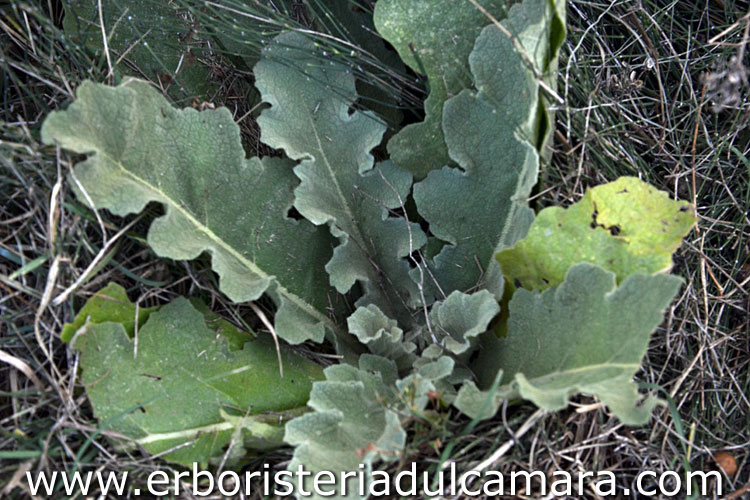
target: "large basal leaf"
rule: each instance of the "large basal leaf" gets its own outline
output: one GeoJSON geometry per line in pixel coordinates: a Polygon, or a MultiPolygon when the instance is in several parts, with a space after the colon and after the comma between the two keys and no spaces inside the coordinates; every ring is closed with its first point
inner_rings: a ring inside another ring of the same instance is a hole
{"type": "Polygon", "coordinates": [[[409,266],[405,258],[424,244],[425,238],[417,223],[409,223],[403,218],[389,216],[389,210],[401,208],[407,197],[412,183],[411,175],[386,162],[374,167],[370,151],[380,143],[384,128],[371,113],[350,112],[350,107],[356,98],[354,79],[343,67],[333,62],[322,62],[313,55],[314,43],[295,32],[278,36],[255,69],[256,83],[265,101],[273,105],[258,118],[262,140],[270,146],[283,149],[290,158],[301,161],[294,171],[302,182],[295,191],[295,208],[315,225],[330,224],[331,231],[340,241],[326,267],[332,283],[340,293],[347,293],[356,282],[361,282],[366,293],[356,305],[376,304],[387,315],[408,324],[410,318],[407,307],[418,300],[417,286],[408,277],[409,266]]]}
{"type": "MultiPolygon", "coordinates": [[[[430,229],[435,236],[448,243],[434,259],[432,274],[442,292],[447,295],[453,290],[466,291],[476,286],[485,273],[491,273],[495,262],[492,257],[498,249],[511,245],[525,234],[534,214],[525,206],[527,197],[536,181],[539,159],[535,146],[535,126],[539,101],[538,83],[511,39],[496,26],[492,25],[485,28],[477,39],[469,60],[477,91],[465,90],[445,103],[443,114],[443,128],[450,155],[463,169],[447,167],[431,172],[425,180],[415,185],[414,195],[419,211],[430,224],[430,229]]],[[[536,37],[543,39],[552,16],[550,3],[545,0],[527,0],[513,7],[504,25],[522,41],[536,37]]]]}
{"type": "Polygon", "coordinates": [[[90,157],[76,165],[72,185],[80,185],[87,195],[79,194],[81,200],[121,216],[139,212],[150,202],[162,203],[166,213],[154,221],[148,234],[148,241],[158,255],[178,259],[193,259],[205,251],[211,253],[213,269],[220,275],[220,288],[235,302],[255,300],[265,292],[271,296],[278,306],[275,320],[278,334],[294,344],[309,339],[322,340],[326,331],[336,327],[324,311],[335,298],[335,291],[322,285],[328,279],[322,267],[331,257],[331,239],[323,230],[285,216],[293,201],[293,191],[298,183],[288,162],[276,159],[245,159],[238,129],[227,109],[202,111],[175,109],[146,82],[128,78],[116,88],[85,82],[79,87],[76,101],[66,110],[51,113],[42,126],[42,139],[47,144],[55,144],[90,157]]]}
{"type": "MultiPolygon", "coordinates": [[[[657,400],[649,398],[640,404],[637,386],[632,380],[646,351],[651,334],[662,320],[662,313],[679,289],[682,280],[676,276],[634,274],[628,277],[618,287],[615,274],[587,263],[580,263],[570,268],[561,284],[542,293],[518,289],[509,304],[510,312],[507,339],[487,335],[475,367],[484,387],[490,386],[498,370],[502,369],[502,382],[496,397],[522,397],[549,411],[564,409],[570,396],[579,393],[594,394],[625,424],[639,425],[646,422],[657,400]]],[[[477,404],[482,402],[475,387],[470,384],[459,393],[459,404],[464,404],[469,413],[477,413],[477,404]]]]}
{"type": "MultiPolygon", "coordinates": [[[[413,173],[417,179],[422,179],[430,172],[451,163],[442,128],[442,114],[445,101],[471,86],[472,80],[468,60],[476,38],[484,26],[490,24],[490,20],[468,1],[442,0],[381,0],[376,3],[374,15],[375,25],[379,33],[395,47],[404,62],[416,72],[427,76],[430,94],[425,101],[425,118],[423,122],[406,126],[388,142],[388,150],[395,164],[413,173]]],[[[496,17],[504,18],[505,2],[479,0],[480,4],[496,17]]]]}
{"type": "MultiPolygon", "coordinates": [[[[424,103],[425,113],[424,121],[406,126],[388,142],[388,152],[396,165],[413,173],[417,179],[422,179],[431,171],[452,163],[443,136],[442,121],[443,103],[471,85],[472,81],[468,61],[475,40],[484,27],[490,24],[490,20],[468,1],[442,0],[380,0],[375,6],[375,26],[380,34],[394,46],[403,61],[417,73],[426,75],[429,87],[429,95],[424,103]]],[[[496,17],[504,18],[505,2],[479,0],[480,4],[496,17]]]]}
{"type": "Polygon", "coordinates": [[[284,374],[281,379],[274,343],[267,339],[247,342],[241,350],[231,351],[226,338],[207,326],[203,315],[185,299],[181,298],[153,313],[137,333],[137,347],[120,323],[107,322],[90,325],[75,337],[73,348],[81,352],[82,380],[101,427],[128,437],[134,441],[124,446],[139,445],[153,455],[176,449],[163,455],[166,460],[187,465],[220,456],[231,443],[235,454],[247,448],[263,449],[281,445],[283,413],[287,411],[294,417],[306,403],[313,381],[322,379],[322,368],[286,350],[281,352],[284,374]]]}
{"type": "Polygon", "coordinates": [[[132,336],[136,326],[136,322],[140,325],[144,324],[150,314],[159,308],[151,307],[142,307],[138,308],[128,299],[125,289],[116,283],[111,282],[94,294],[80,310],[72,322],[64,325],[61,335],[61,340],[69,343],[78,330],[88,323],[116,322],[122,325],[128,335],[132,336]]]}
{"type": "MultiPolygon", "coordinates": [[[[74,342],[75,335],[84,333],[90,325],[108,322],[121,324],[129,338],[133,338],[138,325],[143,326],[151,313],[159,310],[161,306],[149,307],[137,307],[128,297],[125,289],[116,283],[110,282],[87,300],[72,322],[64,324],[60,339],[70,343],[74,342]]],[[[243,348],[245,343],[255,338],[253,334],[239,330],[230,323],[211,311],[209,307],[199,299],[191,297],[190,301],[193,307],[203,314],[206,325],[227,340],[230,350],[239,350],[243,348]]]]}
{"type": "MultiPolygon", "coordinates": [[[[124,62],[116,66],[124,69],[127,74],[134,76],[144,76],[169,91],[169,95],[178,102],[188,104],[193,97],[208,99],[217,86],[212,80],[209,67],[201,60],[208,56],[207,41],[198,39],[198,22],[192,19],[188,9],[181,9],[173,2],[150,2],[147,9],[141,0],[101,0],[101,8],[110,56],[113,65],[122,60],[129,62],[129,67],[124,67],[124,62]]],[[[97,0],[67,0],[62,2],[65,12],[63,27],[66,34],[73,37],[79,43],[100,51],[104,48],[97,0]]]]}
{"type": "Polygon", "coordinates": [[[667,194],[634,177],[622,177],[616,181],[589,189],[583,198],[566,209],[559,207],[547,207],[538,214],[527,235],[512,248],[502,250],[496,257],[507,280],[514,286],[542,290],[561,283],[568,269],[575,263],[588,262],[615,273],[619,283],[630,274],[639,273],[649,274],[667,271],[672,267],[671,256],[697,221],[692,208],[687,202],[672,201],[667,194]]]}

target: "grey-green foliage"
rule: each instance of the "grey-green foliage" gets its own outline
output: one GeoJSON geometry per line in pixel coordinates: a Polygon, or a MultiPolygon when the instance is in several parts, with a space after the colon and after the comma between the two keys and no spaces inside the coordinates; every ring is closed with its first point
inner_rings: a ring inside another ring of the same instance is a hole
{"type": "Polygon", "coordinates": [[[290,158],[301,161],[293,170],[301,182],[295,191],[295,208],[316,225],[329,224],[331,232],[340,242],[326,266],[333,286],[341,293],[347,293],[356,282],[362,283],[365,293],[357,304],[376,304],[385,314],[409,323],[408,306],[419,301],[417,286],[408,276],[409,266],[405,258],[424,244],[425,237],[419,225],[389,215],[389,210],[401,208],[409,193],[412,181],[411,175],[387,162],[375,166],[370,151],[379,144],[385,129],[372,113],[350,112],[349,108],[356,98],[354,76],[333,61],[322,65],[311,54],[313,43],[295,32],[278,36],[255,69],[257,84],[265,101],[271,104],[271,108],[263,112],[258,121],[261,127],[261,139],[270,146],[283,149],[290,158]]]}
{"type": "Polygon", "coordinates": [[[615,274],[587,263],[580,263],[570,268],[562,284],[541,293],[518,289],[509,305],[510,313],[507,338],[485,337],[477,364],[481,384],[486,388],[491,385],[497,372],[501,369],[501,384],[496,393],[480,392],[472,381],[461,388],[456,405],[467,413],[476,417],[487,399],[493,400],[484,416],[492,415],[500,400],[520,396],[549,411],[565,408],[571,395],[579,393],[595,394],[622,421],[629,424],[644,424],[658,400],[652,398],[640,403],[636,384],[632,381],[648,345],[651,333],[662,320],[662,313],[679,288],[682,280],[676,276],[632,274],[618,288],[615,274]]]}
{"type": "Polygon", "coordinates": [[[359,341],[366,346],[371,353],[393,361],[399,371],[409,370],[416,358],[415,352],[417,347],[413,342],[404,338],[404,332],[399,326],[397,321],[388,317],[374,303],[364,307],[359,307],[347,320],[349,332],[356,336],[359,341]]]}
{"type": "Polygon", "coordinates": [[[52,112],[43,125],[42,140],[90,156],[75,167],[75,185],[82,189],[81,199],[118,215],[141,212],[149,201],[162,203],[166,214],[155,220],[148,234],[148,242],[158,255],[176,259],[192,259],[204,252],[210,253],[214,270],[219,274],[221,289],[235,302],[254,300],[267,292],[277,304],[276,328],[280,336],[295,344],[311,338],[321,342],[326,331],[337,328],[325,311],[331,300],[335,300],[333,290],[325,286],[327,279],[324,267],[331,257],[331,240],[324,230],[316,228],[306,221],[298,221],[285,217],[293,202],[293,191],[297,183],[288,161],[277,159],[245,159],[238,128],[226,108],[204,111],[174,109],[160,93],[143,81],[126,79],[120,86],[113,88],[86,82],[79,87],[76,101],[65,111],[52,112]]]}
{"type": "Polygon", "coordinates": [[[486,331],[490,322],[500,309],[495,296],[487,290],[482,290],[470,295],[455,291],[443,301],[435,303],[431,311],[431,328],[440,336],[441,344],[445,346],[447,350],[455,354],[461,354],[470,349],[475,338],[486,331]]]}
{"type": "MultiPolygon", "coordinates": [[[[391,158],[398,166],[411,172],[419,179],[423,178],[430,172],[452,163],[444,140],[441,120],[445,101],[472,85],[472,77],[468,63],[468,57],[482,28],[490,22],[487,17],[468,1],[438,2],[430,0],[380,0],[376,5],[374,18],[377,29],[395,48],[403,60],[416,72],[428,76],[429,94],[425,102],[425,120],[405,127],[389,141],[388,147],[391,158]]],[[[490,14],[502,18],[505,11],[505,1],[480,0],[480,4],[489,10],[490,14]]]]}
{"type": "MultiPolygon", "coordinates": [[[[431,287],[434,294],[449,294],[452,290],[466,291],[472,288],[488,273],[494,273],[494,253],[505,246],[509,246],[526,233],[533,216],[525,201],[536,181],[539,159],[533,134],[539,95],[539,85],[512,39],[494,25],[489,25],[479,35],[469,58],[469,62],[476,90],[465,90],[446,102],[443,110],[442,125],[450,156],[461,168],[446,167],[433,171],[414,187],[414,197],[420,214],[429,222],[431,232],[446,244],[430,265],[436,286],[431,287]]],[[[551,7],[548,2],[526,1],[510,9],[510,19],[502,23],[519,38],[528,39],[534,34],[541,38],[548,26],[539,20],[550,16],[551,7]]]]}
{"type": "MultiPolygon", "coordinates": [[[[376,461],[392,462],[398,459],[406,441],[406,433],[402,423],[406,415],[419,415],[429,403],[429,395],[453,370],[454,364],[452,359],[444,357],[424,365],[405,378],[397,379],[397,365],[388,359],[364,353],[360,358],[358,367],[342,364],[325,369],[326,380],[314,383],[308,406],[315,411],[288,422],[284,440],[297,448],[288,470],[294,471],[301,465],[314,476],[318,471],[359,471],[359,464],[364,464],[365,492],[370,480],[370,474],[376,461]]],[[[337,495],[333,498],[360,498],[357,481],[352,481],[347,495],[337,495]]],[[[314,494],[310,498],[323,498],[314,494]]]]}
{"type": "MultiPolygon", "coordinates": [[[[493,411],[501,397],[524,397],[547,409],[561,408],[578,391],[595,394],[626,422],[643,422],[654,401],[635,409],[637,394],[631,380],[662,310],[677,288],[677,280],[664,276],[638,275],[626,277],[619,289],[608,271],[588,265],[573,266],[563,283],[542,293],[518,289],[511,300],[508,338],[498,339],[486,331],[497,318],[501,296],[516,289],[505,281],[494,254],[522,239],[535,215],[525,204],[537,176],[542,136],[540,86],[559,49],[561,6],[549,0],[524,0],[503,16],[504,31],[477,15],[467,66],[462,66],[466,84],[443,96],[438,128],[454,166],[431,167],[432,156],[424,154],[426,177],[413,185],[414,168],[373,159],[386,128],[371,113],[352,110],[357,100],[354,77],[346,66],[314,56],[315,43],[299,33],[282,33],[268,46],[254,72],[266,107],[259,120],[262,142],[281,150],[291,160],[244,160],[237,129],[226,110],[203,112],[175,110],[142,82],[128,81],[114,89],[86,84],[79,89],[77,103],[46,119],[43,140],[92,156],[75,167],[76,178],[96,207],[122,214],[140,211],[150,200],[164,204],[167,213],[153,223],[148,239],[158,254],[185,259],[209,251],[223,291],[234,301],[254,300],[265,292],[276,302],[275,327],[280,336],[292,342],[321,341],[327,331],[346,362],[326,369],[326,380],[314,385],[308,404],[311,412],[287,424],[285,440],[296,447],[291,466],[303,465],[309,470],[357,470],[357,463],[397,459],[407,437],[402,422],[423,417],[432,396],[475,416],[484,404],[493,411]],[[294,221],[286,216],[292,205],[306,220],[294,221]],[[501,385],[497,392],[483,394],[495,380],[501,385]]],[[[427,1],[436,11],[419,21],[442,33],[457,4],[451,0],[427,1]]],[[[382,0],[378,8],[394,8],[404,17],[407,4],[382,0]]],[[[447,50],[432,65],[451,64],[447,50]]]]}
{"type": "Polygon", "coordinates": [[[280,376],[276,352],[269,339],[247,342],[243,349],[231,351],[226,337],[206,325],[203,315],[183,297],[152,313],[137,334],[138,343],[129,337],[120,323],[108,322],[86,325],[75,338],[73,347],[81,352],[82,380],[101,427],[133,439],[122,444],[127,447],[141,446],[152,454],[166,453],[166,460],[187,465],[220,455],[231,445],[230,457],[241,458],[246,448],[264,449],[276,447],[282,442],[283,428],[279,423],[297,415],[305,404],[313,381],[322,379],[322,371],[319,366],[286,350],[282,352],[284,378],[280,376]],[[293,410],[286,418],[284,411],[293,410]],[[271,410],[275,415],[264,415],[271,410]]]}
{"type": "MultiPolygon", "coordinates": [[[[344,364],[328,367],[325,372],[326,381],[314,383],[308,404],[314,411],[290,422],[286,427],[285,441],[297,448],[288,470],[296,470],[299,465],[314,474],[322,470],[333,471],[357,471],[360,463],[367,463],[369,469],[374,460],[393,461],[406,443],[406,433],[401,426],[399,414],[389,407],[398,401],[398,391],[396,387],[396,366],[389,360],[365,354],[360,359],[358,368],[344,364]]],[[[349,495],[336,498],[359,498],[358,487],[349,487],[349,495]]]]}

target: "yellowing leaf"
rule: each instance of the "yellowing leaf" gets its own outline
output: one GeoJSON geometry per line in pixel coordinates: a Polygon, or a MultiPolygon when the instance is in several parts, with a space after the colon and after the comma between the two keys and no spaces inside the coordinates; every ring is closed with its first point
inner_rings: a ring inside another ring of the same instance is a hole
{"type": "Polygon", "coordinates": [[[567,208],[547,207],[539,213],[533,223],[527,236],[512,248],[502,250],[496,257],[506,278],[512,285],[530,289],[545,289],[560,283],[571,266],[579,262],[589,262],[616,273],[618,283],[633,273],[652,273],[668,271],[672,264],[671,255],[679,246],[696,221],[693,209],[688,203],[671,200],[667,194],[634,177],[622,177],[616,181],[589,189],[581,200],[567,208]]]}

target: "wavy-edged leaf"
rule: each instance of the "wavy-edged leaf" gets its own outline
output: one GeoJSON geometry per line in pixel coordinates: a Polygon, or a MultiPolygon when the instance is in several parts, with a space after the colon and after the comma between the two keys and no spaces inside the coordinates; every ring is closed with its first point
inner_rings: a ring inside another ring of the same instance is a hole
{"type": "Polygon", "coordinates": [[[76,336],[72,347],[81,352],[82,380],[101,427],[126,436],[153,455],[178,447],[163,457],[170,461],[187,465],[221,455],[228,445],[262,449],[281,445],[280,412],[291,411],[290,415],[296,416],[307,400],[313,381],[322,379],[322,368],[286,350],[282,350],[284,377],[280,377],[277,355],[273,342],[267,339],[247,342],[241,350],[231,351],[225,337],[207,326],[203,315],[183,297],[150,314],[147,322],[138,331],[137,344],[129,337],[121,324],[109,322],[90,325],[76,336]]]}
{"type": "Polygon", "coordinates": [[[645,424],[657,400],[651,397],[641,403],[636,384],[632,380],[646,351],[651,334],[663,319],[662,313],[677,292],[682,282],[677,276],[659,274],[651,275],[635,274],[628,276],[618,287],[615,274],[587,263],[580,263],[571,267],[560,285],[540,293],[518,288],[509,305],[510,313],[507,339],[488,335],[475,367],[488,386],[500,367],[503,373],[500,394],[506,397],[520,396],[547,410],[558,410],[567,406],[569,397],[578,393],[594,394],[624,423],[634,425],[645,424]]]}
{"type": "Polygon", "coordinates": [[[144,307],[138,308],[130,301],[124,288],[115,282],[110,282],[103,288],[99,290],[91,297],[87,301],[77,314],[72,323],[65,324],[61,333],[61,340],[69,343],[77,331],[87,323],[115,322],[121,324],[128,335],[132,337],[136,324],[143,325],[151,313],[159,308],[155,307],[144,307]]]}
{"type": "Polygon", "coordinates": [[[417,347],[413,342],[405,340],[404,333],[395,320],[388,318],[374,303],[364,307],[359,307],[347,320],[349,332],[356,336],[361,343],[367,346],[371,353],[393,361],[400,371],[410,369],[417,356],[413,353],[417,347]]]}
{"type": "Polygon", "coordinates": [[[388,215],[389,210],[400,209],[405,201],[412,183],[411,175],[386,162],[374,167],[370,151],[378,145],[385,129],[371,113],[350,112],[350,107],[356,98],[354,79],[343,67],[334,62],[322,63],[312,54],[313,42],[296,32],[279,35],[264,53],[264,59],[255,68],[257,85],[265,101],[272,105],[258,118],[262,140],[270,146],[283,149],[290,158],[301,161],[294,171],[302,182],[295,191],[295,208],[315,225],[330,224],[331,231],[340,241],[331,260],[326,266],[333,284],[340,293],[347,293],[356,282],[361,282],[366,293],[356,305],[376,304],[386,315],[409,322],[407,306],[418,300],[417,286],[408,277],[409,266],[405,257],[423,245],[426,240],[418,224],[388,215]]]}
{"type": "Polygon", "coordinates": [[[449,351],[455,354],[464,354],[471,346],[473,341],[477,336],[486,331],[491,320],[500,310],[496,297],[486,289],[472,294],[466,294],[456,291],[452,293],[443,301],[435,303],[431,311],[431,325],[434,331],[439,335],[439,339],[449,351]]]}
{"type": "MultiPolygon", "coordinates": [[[[388,142],[388,150],[394,163],[400,167],[413,173],[417,179],[422,179],[430,172],[451,163],[442,128],[442,114],[445,101],[471,86],[472,78],[469,70],[468,57],[480,32],[491,21],[469,1],[441,0],[381,0],[376,3],[374,14],[375,25],[379,33],[395,47],[404,62],[416,72],[427,76],[430,94],[425,101],[425,121],[406,126],[388,142]]],[[[478,0],[495,17],[504,17],[506,3],[487,0],[478,0]]]]}
{"type": "Polygon", "coordinates": [[[588,262],[615,273],[619,282],[633,273],[649,274],[668,271],[672,265],[671,256],[697,221],[693,209],[687,202],[673,201],[667,194],[634,177],[622,177],[615,181],[589,189],[581,200],[567,208],[549,206],[539,213],[531,226],[528,235],[512,248],[502,250],[496,256],[508,281],[513,285],[529,289],[544,289],[561,283],[568,269],[575,263],[588,262]]]}
{"type": "MultiPolygon", "coordinates": [[[[314,476],[319,470],[332,471],[337,477],[342,472],[358,471],[363,463],[364,491],[368,491],[372,471],[379,462],[392,462],[399,459],[406,442],[406,430],[402,427],[403,415],[422,413],[430,400],[430,396],[454,370],[454,360],[444,356],[424,364],[407,377],[397,381],[397,367],[391,360],[365,353],[360,357],[359,368],[344,364],[331,366],[325,370],[326,380],[314,384],[308,404],[314,411],[293,420],[286,425],[285,441],[295,446],[295,453],[288,469],[293,472],[301,465],[314,476]]],[[[327,497],[358,499],[358,483],[353,481],[347,488],[347,496],[327,497]]],[[[308,480],[306,490],[313,490],[308,480]]],[[[323,498],[313,494],[310,498],[323,498]]]]}
{"type": "Polygon", "coordinates": [[[293,202],[293,191],[298,183],[288,162],[277,159],[245,159],[238,128],[226,108],[199,112],[193,109],[175,110],[151,85],[139,80],[127,79],[116,88],[85,82],[78,88],[76,101],[66,110],[51,113],[42,126],[42,139],[47,144],[59,143],[63,148],[90,156],[75,166],[73,184],[81,186],[87,195],[79,194],[82,202],[91,199],[97,209],[107,209],[119,216],[141,211],[150,202],[162,203],[166,213],[152,223],[147,240],[158,255],[178,259],[193,259],[206,250],[211,254],[213,269],[219,274],[221,290],[234,302],[254,300],[267,292],[277,304],[276,329],[280,336],[295,344],[308,339],[322,341],[325,330],[337,328],[324,311],[336,296],[335,290],[320,285],[327,280],[323,267],[331,255],[331,239],[323,229],[285,217],[293,202]]]}
{"type": "Polygon", "coordinates": [[[514,395],[509,386],[498,387],[504,373],[500,369],[496,375],[492,386],[486,390],[479,389],[473,380],[464,380],[452,404],[463,413],[473,419],[479,419],[481,420],[491,418],[496,414],[503,400],[514,395]]]}
{"type": "MultiPolygon", "coordinates": [[[[492,274],[495,262],[492,256],[500,249],[513,244],[525,234],[534,215],[526,206],[526,200],[536,180],[539,158],[536,148],[535,127],[539,102],[539,85],[512,40],[496,26],[490,25],[485,28],[477,39],[469,60],[477,91],[465,90],[445,103],[443,111],[443,128],[450,155],[463,169],[447,167],[431,172],[425,180],[415,185],[414,196],[420,213],[430,224],[430,229],[435,236],[448,243],[434,259],[433,275],[441,292],[447,295],[454,290],[466,292],[476,286],[485,273],[492,274]]],[[[548,27],[544,21],[551,17],[551,4],[545,0],[526,0],[521,4],[513,6],[504,26],[522,40],[548,27]]]]}
{"type": "MultiPolygon", "coordinates": [[[[360,463],[365,464],[365,480],[368,481],[374,462],[381,460],[389,461],[396,460],[406,441],[406,434],[400,423],[400,416],[388,405],[394,405],[398,399],[395,384],[398,370],[392,361],[366,354],[360,358],[360,369],[344,364],[331,366],[325,369],[326,381],[314,383],[308,404],[314,411],[291,421],[286,425],[285,441],[295,447],[294,457],[289,467],[289,471],[294,471],[301,465],[314,476],[318,472],[324,470],[337,474],[343,471],[358,471],[360,463]]],[[[336,498],[360,498],[357,492],[358,487],[349,485],[347,496],[337,496],[336,498]]],[[[309,498],[322,498],[314,495],[309,498]]]]}

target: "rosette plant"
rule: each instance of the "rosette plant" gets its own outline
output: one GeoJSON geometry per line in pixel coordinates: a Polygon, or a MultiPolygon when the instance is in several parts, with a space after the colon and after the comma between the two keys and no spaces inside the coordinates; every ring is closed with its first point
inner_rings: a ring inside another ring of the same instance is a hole
{"type": "Polygon", "coordinates": [[[238,330],[197,301],[182,299],[154,309],[135,309],[122,289],[112,284],[93,297],[63,335],[81,355],[82,379],[101,425],[131,438],[126,443],[181,465],[229,456],[237,461],[251,451],[285,444],[295,447],[290,469],[345,471],[397,460],[408,441],[409,423],[424,417],[426,410],[458,411],[477,419],[492,418],[503,401],[528,400],[548,411],[560,410],[579,392],[592,395],[625,424],[645,424],[658,399],[639,395],[634,378],[651,336],[682,281],[669,273],[672,255],[695,222],[692,207],[632,177],[589,189],[577,204],[534,211],[528,204],[554,124],[547,104],[554,92],[558,53],[564,37],[564,1],[525,0],[507,9],[503,1],[378,0],[373,24],[409,68],[426,76],[429,86],[422,120],[390,132],[377,114],[360,105],[356,79],[346,65],[319,57],[320,46],[304,34],[292,31],[275,36],[254,67],[255,84],[266,107],[258,119],[262,142],[281,153],[275,157],[246,158],[238,128],[227,109],[177,109],[150,83],[128,77],[115,87],[85,82],[78,88],[75,103],[48,116],[41,131],[44,142],[84,156],[71,173],[71,185],[86,205],[122,216],[141,212],[150,203],[160,204],[165,212],[151,223],[147,242],[158,256],[185,261],[207,253],[223,294],[238,305],[266,297],[276,307],[269,325],[283,345],[238,330]],[[285,346],[327,343],[338,355],[338,362],[324,369],[285,346]]]}

